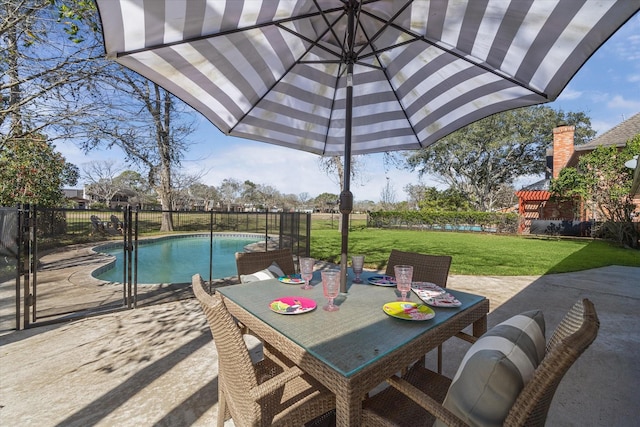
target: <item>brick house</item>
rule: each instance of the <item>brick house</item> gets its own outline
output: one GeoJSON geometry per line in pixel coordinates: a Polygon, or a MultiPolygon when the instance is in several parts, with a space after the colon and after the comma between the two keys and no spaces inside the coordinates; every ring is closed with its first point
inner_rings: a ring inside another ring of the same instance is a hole
{"type": "MultiPolygon", "coordinates": [[[[582,222],[591,220],[593,215],[581,200],[564,203],[555,203],[550,200],[551,195],[549,188],[550,178],[557,178],[561,170],[565,167],[576,166],[580,156],[591,152],[599,146],[614,146],[620,149],[624,148],[627,141],[640,133],[640,113],[638,113],[586,144],[575,146],[574,141],[575,126],[562,125],[553,129],[553,147],[547,150],[547,175],[544,179],[522,189],[516,192],[518,199],[518,211],[520,219],[519,233],[531,233],[531,225],[534,220],[558,220],[582,222]]],[[[635,204],[640,205],[640,196],[637,189],[633,192],[635,204]]]]}

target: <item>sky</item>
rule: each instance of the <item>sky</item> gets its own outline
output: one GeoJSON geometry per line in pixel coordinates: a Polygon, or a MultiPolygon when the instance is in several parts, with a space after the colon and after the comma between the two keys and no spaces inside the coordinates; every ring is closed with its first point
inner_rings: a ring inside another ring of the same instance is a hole
{"type": "MultiPolygon", "coordinates": [[[[200,115],[197,131],[191,136],[190,150],[185,155],[180,169],[184,173],[201,176],[200,181],[208,185],[218,186],[225,179],[231,178],[272,186],[285,195],[306,193],[313,197],[325,192],[339,194],[341,189],[335,178],[328,177],[319,167],[319,156],[313,154],[249,140],[226,136],[200,115]]],[[[545,105],[556,110],[585,112],[591,119],[592,128],[600,135],[640,111],[640,14],[637,14],[604,43],[576,74],[556,100],[545,105]]],[[[422,184],[443,188],[442,184],[432,177],[419,178],[418,173],[384,165],[382,154],[362,156],[362,174],[351,181],[351,190],[356,201],[370,200],[377,203],[388,181],[398,201],[406,200],[407,196],[403,189],[407,184],[422,184]]],[[[91,161],[114,161],[124,167],[124,153],[117,149],[94,151],[86,155],[71,142],[56,142],[56,149],[62,153],[68,161],[80,167],[91,161]]],[[[537,181],[541,177],[522,177],[515,185],[520,187],[537,181]]],[[[76,187],[81,189],[82,181],[76,187]]]]}

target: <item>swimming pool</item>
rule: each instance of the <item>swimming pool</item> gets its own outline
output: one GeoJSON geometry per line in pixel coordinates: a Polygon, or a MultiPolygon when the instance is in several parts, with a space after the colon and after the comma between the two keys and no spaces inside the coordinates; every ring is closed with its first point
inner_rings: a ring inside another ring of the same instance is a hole
{"type": "MultiPolygon", "coordinates": [[[[208,234],[203,235],[169,236],[156,239],[140,240],[138,250],[138,284],[179,283],[189,283],[193,274],[200,273],[204,279],[209,277],[210,245],[210,238],[208,234]]],[[[264,236],[245,234],[240,235],[215,235],[213,239],[213,249],[212,278],[222,278],[236,275],[235,252],[242,252],[247,244],[254,243],[264,238],[264,236]]],[[[115,257],[115,261],[92,272],[93,276],[98,279],[113,282],[123,282],[123,255],[122,243],[105,245],[94,248],[95,251],[115,257]]]]}

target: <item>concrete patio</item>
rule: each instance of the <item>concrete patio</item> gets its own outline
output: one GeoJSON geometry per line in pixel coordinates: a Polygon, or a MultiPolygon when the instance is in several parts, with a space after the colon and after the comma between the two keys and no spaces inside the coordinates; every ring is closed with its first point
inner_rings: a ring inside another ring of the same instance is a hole
{"type": "MultiPolygon", "coordinates": [[[[188,299],[89,318],[68,323],[40,327],[6,334],[0,337],[0,424],[22,426],[196,426],[215,425],[217,413],[217,375],[216,352],[205,320],[195,299],[188,299]]],[[[611,266],[582,272],[524,277],[494,277],[450,276],[448,287],[485,295],[491,299],[490,327],[518,312],[534,308],[544,309],[548,335],[575,301],[587,297],[594,302],[600,318],[601,326],[598,338],[567,374],[559,388],[550,411],[547,426],[636,426],[640,417],[637,394],[640,390],[640,317],[638,313],[640,294],[640,268],[611,266]]],[[[453,375],[468,345],[458,340],[445,343],[445,374],[453,375]]]]}

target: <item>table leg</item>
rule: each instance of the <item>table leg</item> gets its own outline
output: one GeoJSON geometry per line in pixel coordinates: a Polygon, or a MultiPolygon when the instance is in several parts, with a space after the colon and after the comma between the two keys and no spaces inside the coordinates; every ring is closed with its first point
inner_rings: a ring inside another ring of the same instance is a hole
{"type": "Polygon", "coordinates": [[[487,330],[487,316],[485,315],[473,323],[473,332],[472,332],[474,337],[479,337],[484,334],[487,330]]]}
{"type": "Polygon", "coordinates": [[[343,395],[336,395],[336,426],[340,427],[359,426],[361,425],[362,411],[362,396],[358,396],[350,392],[348,392],[343,395]]]}

